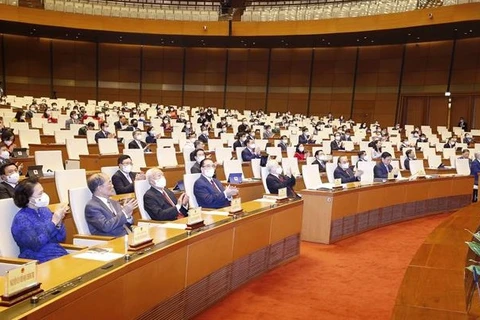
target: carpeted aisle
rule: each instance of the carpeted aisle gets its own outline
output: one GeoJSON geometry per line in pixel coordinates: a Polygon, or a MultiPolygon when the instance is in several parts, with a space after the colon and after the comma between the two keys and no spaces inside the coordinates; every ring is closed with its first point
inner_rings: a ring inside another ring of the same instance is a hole
{"type": "Polygon", "coordinates": [[[196,320],[229,319],[319,319],[323,320],[356,319],[390,319],[398,289],[407,266],[415,253],[428,234],[446,218],[449,214],[441,214],[381,228],[341,241],[334,245],[322,245],[303,242],[301,246],[301,255],[299,259],[276,269],[247,284],[198,316],[196,320]]]}

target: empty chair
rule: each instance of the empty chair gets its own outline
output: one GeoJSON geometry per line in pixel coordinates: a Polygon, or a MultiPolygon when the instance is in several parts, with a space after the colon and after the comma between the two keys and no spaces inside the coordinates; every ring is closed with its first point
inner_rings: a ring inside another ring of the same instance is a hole
{"type": "Polygon", "coordinates": [[[36,165],[43,165],[43,172],[54,171],[52,172],[58,171],[65,170],[62,157],[62,152],[59,150],[54,150],[50,151],[35,151],[35,161],[36,165]]]}
{"type": "MultiPolygon", "coordinates": [[[[287,157],[289,158],[293,158],[296,151],[296,147],[287,147],[287,157]]],[[[281,158],[276,158],[279,159],[281,158]]]]}
{"type": "Polygon", "coordinates": [[[236,150],[235,149],[237,159],[242,161],[242,153],[245,148],[246,147],[237,147],[236,150]]]}
{"type": "Polygon", "coordinates": [[[32,118],[31,119],[31,127],[34,128],[39,129],[43,128],[43,125],[48,122],[48,119],[44,118],[40,118],[34,117],[32,118]]]}
{"type": "Polygon", "coordinates": [[[71,160],[80,160],[79,156],[82,155],[88,155],[89,153],[88,147],[86,139],[77,139],[73,138],[75,139],[66,139],[66,146],[68,157],[71,160]]]}
{"type": "Polygon", "coordinates": [[[157,161],[159,166],[162,167],[177,166],[178,164],[176,153],[175,149],[173,147],[165,148],[161,148],[157,147],[157,161]]]}
{"type": "Polygon", "coordinates": [[[456,152],[456,149],[454,148],[444,148],[442,152],[443,152],[443,159],[448,159],[452,156],[455,156],[456,152]]]}
{"type": "Polygon", "coordinates": [[[212,151],[217,149],[218,148],[223,148],[223,141],[220,139],[209,139],[208,142],[208,150],[212,151]]]}
{"type": "Polygon", "coordinates": [[[336,163],[332,163],[328,162],[327,164],[326,162],[326,170],[328,182],[333,184],[335,182],[334,173],[335,169],[336,169],[337,165],[336,163]]]}
{"type": "Polygon", "coordinates": [[[118,146],[117,139],[111,138],[107,138],[109,139],[99,139],[98,142],[99,151],[101,155],[110,154],[118,154],[119,152],[118,146]]]}
{"type": "Polygon", "coordinates": [[[270,192],[267,185],[266,180],[266,179],[269,174],[268,169],[265,167],[261,167],[261,177],[264,188],[264,190],[266,194],[270,194],[270,192]]]}
{"type": "Polygon", "coordinates": [[[201,177],[201,173],[196,173],[194,174],[185,174],[184,176],[184,180],[185,192],[189,197],[189,205],[194,208],[198,207],[198,203],[195,196],[193,191],[194,189],[194,185],[197,179],[201,177]]]}
{"type": "Polygon", "coordinates": [[[15,215],[19,210],[15,205],[12,198],[0,200],[0,213],[1,211],[0,220],[0,257],[4,257],[17,258],[20,252],[18,246],[15,241],[12,235],[11,228],[13,220],[15,215]]]}
{"type": "Polygon", "coordinates": [[[10,128],[12,128],[14,133],[17,134],[19,134],[19,131],[28,130],[29,130],[29,124],[26,122],[10,122],[10,128]]]}
{"type": "MultiPolygon", "coordinates": [[[[441,157],[442,156],[436,155],[432,155],[428,157],[428,164],[429,168],[433,168],[435,169],[439,167],[442,162],[441,157]]],[[[410,162],[411,164],[411,161],[410,162]]]]}
{"type": "Polygon", "coordinates": [[[216,161],[218,164],[223,164],[224,162],[224,161],[232,159],[232,148],[228,148],[220,147],[215,149],[215,153],[216,161]]]}
{"type": "Polygon", "coordinates": [[[410,166],[410,172],[412,176],[415,175],[425,175],[425,172],[423,160],[410,160],[409,164],[410,166]]]}
{"type": "Polygon", "coordinates": [[[73,131],[67,130],[56,130],[54,131],[55,143],[60,144],[66,144],[66,140],[69,139],[74,139],[75,134],[73,131]]]}
{"type": "Polygon", "coordinates": [[[35,129],[29,130],[25,130],[21,129],[23,130],[19,130],[18,135],[19,133],[20,146],[24,148],[29,148],[29,144],[41,144],[40,135],[39,130],[35,129]]]}
{"type": "Polygon", "coordinates": [[[300,174],[300,173],[298,165],[298,159],[296,158],[282,158],[281,161],[284,174],[291,174],[295,176],[301,175],[300,174]]]}
{"type": "MultiPolygon", "coordinates": [[[[276,159],[281,159],[282,157],[282,152],[280,147],[268,147],[267,146],[266,151],[269,156],[275,155],[273,156],[276,156],[276,159]]],[[[293,155],[292,156],[293,158],[293,155]]]]}
{"type": "Polygon", "coordinates": [[[252,159],[251,161],[251,165],[253,174],[253,178],[257,179],[261,179],[261,167],[260,162],[261,164],[261,159],[252,159]]]}
{"type": "Polygon", "coordinates": [[[149,220],[151,220],[151,218],[145,209],[144,204],[143,198],[146,192],[150,187],[149,181],[145,180],[135,180],[134,183],[135,196],[138,202],[138,208],[142,219],[149,220]]]}
{"type": "Polygon", "coordinates": [[[242,179],[244,176],[243,174],[242,161],[237,159],[238,160],[225,160],[223,164],[224,173],[227,180],[228,182],[229,175],[232,173],[242,173],[242,179]]]}
{"type": "Polygon", "coordinates": [[[105,167],[101,167],[101,173],[103,173],[110,177],[111,178],[119,169],[119,167],[117,166],[107,166],[105,167]]]}
{"type": "Polygon", "coordinates": [[[358,162],[358,170],[364,171],[360,178],[362,183],[373,183],[374,179],[374,173],[373,171],[376,164],[376,162],[374,161],[360,161],[362,162],[358,162]]]}
{"type": "Polygon", "coordinates": [[[62,204],[68,202],[68,190],[75,188],[87,187],[86,173],[85,169],[78,169],[74,170],[59,170],[55,172],[55,183],[59,200],[62,204]]]}
{"type": "Polygon", "coordinates": [[[54,135],[55,130],[61,130],[61,124],[57,123],[43,123],[42,131],[44,135],[54,135]]]}
{"type": "Polygon", "coordinates": [[[318,165],[303,165],[302,168],[302,175],[306,189],[312,189],[314,190],[320,188],[322,183],[319,171],[318,165]]]}
{"type": "Polygon", "coordinates": [[[470,163],[469,159],[456,159],[456,164],[455,166],[457,174],[462,175],[470,175],[470,163]]]}
{"type": "Polygon", "coordinates": [[[145,155],[142,149],[124,149],[123,152],[124,155],[129,155],[132,160],[133,164],[132,171],[137,172],[141,171],[141,167],[142,168],[146,167],[145,155]]]}
{"type": "Polygon", "coordinates": [[[163,139],[158,139],[156,140],[157,144],[157,148],[161,148],[168,147],[174,148],[174,139],[168,138],[161,138],[163,139]]]}

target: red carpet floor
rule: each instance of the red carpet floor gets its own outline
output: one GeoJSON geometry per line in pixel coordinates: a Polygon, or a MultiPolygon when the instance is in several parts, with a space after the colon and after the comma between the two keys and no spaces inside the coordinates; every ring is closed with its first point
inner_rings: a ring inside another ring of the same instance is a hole
{"type": "Polygon", "coordinates": [[[333,245],[324,245],[302,242],[300,257],[296,260],[271,271],[247,284],[195,318],[198,320],[227,319],[319,319],[323,320],[360,319],[390,319],[399,286],[402,280],[406,268],[417,250],[428,234],[446,218],[449,214],[441,214],[381,228],[341,241],[333,245]]]}

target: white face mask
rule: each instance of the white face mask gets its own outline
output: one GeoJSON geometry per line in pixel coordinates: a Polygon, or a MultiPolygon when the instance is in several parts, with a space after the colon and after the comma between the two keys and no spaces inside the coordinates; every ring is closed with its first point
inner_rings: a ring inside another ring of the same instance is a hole
{"type": "Polygon", "coordinates": [[[12,145],[13,141],[9,140],[8,140],[3,143],[6,143],[4,144],[8,146],[12,145]]]}
{"type": "Polygon", "coordinates": [[[205,176],[210,177],[208,178],[212,178],[214,174],[215,170],[212,168],[207,168],[209,169],[205,169],[204,172],[205,176]]]}
{"type": "Polygon", "coordinates": [[[140,141],[142,137],[142,135],[135,135],[135,138],[133,139],[140,141]]]}
{"type": "Polygon", "coordinates": [[[17,184],[19,180],[19,178],[20,176],[18,172],[15,172],[11,174],[12,175],[7,176],[7,182],[13,184],[17,184]]]}
{"type": "Polygon", "coordinates": [[[78,115],[74,115],[73,118],[75,120],[79,119],[78,118],[78,115]]]}
{"type": "Polygon", "coordinates": [[[197,156],[197,162],[199,163],[205,159],[205,156],[197,156]]]}
{"type": "Polygon", "coordinates": [[[286,144],[288,143],[288,140],[282,140],[283,143],[286,144]]]}
{"type": "Polygon", "coordinates": [[[249,148],[253,150],[254,148],[255,150],[256,146],[255,144],[251,144],[249,148]]]}
{"type": "Polygon", "coordinates": [[[326,159],[328,158],[324,155],[319,155],[318,159],[322,161],[328,160],[326,159]]]}
{"type": "Polygon", "coordinates": [[[344,163],[340,164],[340,167],[343,169],[348,169],[349,167],[349,163],[347,162],[348,163],[344,163]]]}
{"type": "Polygon", "coordinates": [[[31,198],[31,203],[38,208],[42,207],[46,207],[49,205],[50,199],[47,193],[43,192],[40,198],[31,198]]]}
{"type": "Polygon", "coordinates": [[[283,170],[282,167],[277,167],[276,170],[276,174],[278,175],[282,174],[283,170]]]}
{"type": "Polygon", "coordinates": [[[132,165],[123,165],[122,167],[122,171],[125,173],[130,173],[132,169],[132,165]]]}
{"type": "Polygon", "coordinates": [[[301,152],[305,151],[304,150],[304,147],[300,147],[297,149],[301,152]]]}
{"type": "Polygon", "coordinates": [[[338,141],[342,138],[340,136],[336,136],[335,139],[337,141],[338,141]]]}
{"type": "Polygon", "coordinates": [[[151,129],[150,134],[151,136],[155,136],[156,134],[156,132],[152,130],[151,129]]]}
{"type": "Polygon", "coordinates": [[[166,184],[166,180],[164,176],[162,176],[162,177],[156,180],[155,181],[155,186],[159,188],[165,188],[166,184]]]}
{"type": "Polygon", "coordinates": [[[9,152],[5,150],[6,151],[2,151],[0,154],[0,157],[4,159],[8,159],[10,158],[10,154],[9,152]]]}
{"type": "Polygon", "coordinates": [[[103,130],[104,131],[107,133],[109,133],[109,127],[104,127],[103,130]]]}

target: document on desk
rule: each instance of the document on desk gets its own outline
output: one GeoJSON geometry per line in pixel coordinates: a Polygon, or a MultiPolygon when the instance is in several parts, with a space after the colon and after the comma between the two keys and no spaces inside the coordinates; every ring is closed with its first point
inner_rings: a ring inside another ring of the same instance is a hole
{"type": "Polygon", "coordinates": [[[88,251],[77,254],[72,255],[73,258],[77,258],[84,259],[100,261],[110,261],[118,259],[124,256],[123,254],[116,253],[110,252],[107,250],[103,251],[89,250],[88,251]]]}
{"type": "Polygon", "coordinates": [[[229,212],[221,211],[202,211],[202,214],[212,215],[227,216],[229,215],[229,212]]]}
{"type": "Polygon", "coordinates": [[[167,223],[157,224],[156,226],[163,228],[177,229],[181,230],[185,230],[187,227],[187,225],[185,224],[173,223],[169,222],[167,223]]]}
{"type": "Polygon", "coordinates": [[[261,199],[256,199],[253,201],[259,202],[272,203],[276,203],[276,199],[260,198],[261,199]]]}

